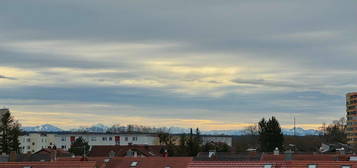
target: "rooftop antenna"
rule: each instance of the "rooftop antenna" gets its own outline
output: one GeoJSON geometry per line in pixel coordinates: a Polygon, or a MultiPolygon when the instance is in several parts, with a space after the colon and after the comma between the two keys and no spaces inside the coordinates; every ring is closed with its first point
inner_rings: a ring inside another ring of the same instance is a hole
{"type": "Polygon", "coordinates": [[[296,123],[295,114],[293,119],[294,121],[294,127],[293,130],[294,128],[293,133],[295,137],[296,135],[296,123]]]}
{"type": "Polygon", "coordinates": [[[292,111],[290,114],[293,119],[293,136],[296,136],[296,125],[295,112],[293,113],[292,111]]]}

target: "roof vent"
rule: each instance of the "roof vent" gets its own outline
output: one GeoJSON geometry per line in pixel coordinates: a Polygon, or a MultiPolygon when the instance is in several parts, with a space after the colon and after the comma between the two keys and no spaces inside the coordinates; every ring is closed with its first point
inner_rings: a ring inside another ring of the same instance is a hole
{"type": "Polygon", "coordinates": [[[315,164],[310,164],[309,163],[308,168],[317,168],[317,165],[315,164]]]}
{"type": "Polygon", "coordinates": [[[263,168],[272,168],[272,164],[265,164],[263,168]]]}
{"type": "Polygon", "coordinates": [[[132,162],[131,161],[130,167],[136,167],[138,164],[138,162],[136,161],[132,162]]]}
{"type": "Polygon", "coordinates": [[[341,168],[352,168],[352,166],[350,165],[342,165],[341,168]]]}
{"type": "Polygon", "coordinates": [[[279,148],[277,146],[274,151],[274,155],[279,155],[279,148]]]}

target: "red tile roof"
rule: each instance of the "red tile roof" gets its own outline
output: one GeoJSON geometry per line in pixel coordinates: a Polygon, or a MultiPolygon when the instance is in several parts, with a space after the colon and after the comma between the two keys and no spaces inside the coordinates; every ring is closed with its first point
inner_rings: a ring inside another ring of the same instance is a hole
{"type": "MultiPolygon", "coordinates": [[[[99,168],[103,165],[104,165],[104,160],[109,158],[107,157],[87,157],[88,161],[95,161],[96,163],[96,167],[99,168]]],[[[84,158],[77,156],[79,157],[69,158],[58,158],[58,161],[80,161],[84,158]]]]}
{"type": "Polygon", "coordinates": [[[45,148],[43,149],[42,149],[32,154],[32,155],[41,154],[50,154],[56,152],[57,157],[65,156],[69,156],[73,155],[69,152],[62,149],[56,148],[58,149],[45,148]]]}
{"type": "Polygon", "coordinates": [[[125,156],[126,154],[129,150],[136,151],[139,153],[137,154],[141,154],[147,157],[155,157],[162,156],[162,154],[160,154],[160,150],[162,149],[162,146],[156,146],[138,145],[118,146],[120,145],[116,146],[92,146],[91,150],[88,155],[88,156],[93,157],[108,157],[110,152],[113,151],[115,152],[115,156],[120,156],[118,157],[125,156]]]}
{"type": "MultiPolygon", "coordinates": [[[[247,168],[245,167],[254,168],[264,168],[262,167],[266,164],[272,164],[269,162],[242,162],[220,161],[194,161],[189,164],[188,168],[208,168],[206,167],[215,168],[223,168],[227,167],[232,168],[247,168]]],[[[282,167],[283,165],[282,163],[274,163],[277,165],[281,166],[281,167],[281,168],[285,168],[286,167],[282,167]]]]}
{"type": "Polygon", "coordinates": [[[341,168],[342,165],[349,165],[353,167],[351,168],[357,168],[357,162],[343,161],[276,161],[268,162],[270,161],[248,162],[235,162],[225,161],[227,162],[221,161],[194,161],[189,164],[188,168],[262,168],[265,166],[264,165],[268,164],[272,165],[272,168],[306,168],[311,164],[316,164],[318,168],[341,168]]]}
{"type": "Polygon", "coordinates": [[[136,158],[128,158],[120,157],[122,158],[117,157],[110,160],[110,161],[106,166],[105,168],[167,168],[187,168],[187,167],[192,160],[192,157],[166,157],[168,158],[162,157],[156,157],[136,158]],[[137,162],[137,166],[133,167],[130,166],[133,162],[137,162]]]}
{"type": "Polygon", "coordinates": [[[23,168],[26,166],[31,166],[31,168],[95,168],[95,166],[96,162],[92,161],[81,162],[75,161],[58,161],[54,162],[1,162],[0,164],[0,168],[23,168]]]}
{"type": "MultiPolygon", "coordinates": [[[[292,154],[292,159],[290,160],[313,160],[322,161],[320,160],[327,161],[334,161],[341,160],[340,158],[339,155],[335,154],[292,154]]],[[[268,154],[262,154],[261,159],[261,161],[284,161],[285,159],[285,155],[283,154],[278,155],[268,154]]],[[[342,160],[346,160],[347,159],[342,159],[342,160]]]]}

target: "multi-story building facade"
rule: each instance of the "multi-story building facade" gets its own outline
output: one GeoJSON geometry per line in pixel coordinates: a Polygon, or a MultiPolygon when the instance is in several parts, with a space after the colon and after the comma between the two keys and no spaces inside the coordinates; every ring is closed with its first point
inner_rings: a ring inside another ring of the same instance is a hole
{"type": "Polygon", "coordinates": [[[346,96],[346,103],[347,121],[347,127],[346,132],[347,134],[348,144],[357,144],[357,92],[353,92],[351,93],[347,93],[346,96]]]}
{"type": "MultiPolygon", "coordinates": [[[[111,146],[120,145],[125,146],[130,144],[133,145],[146,145],[151,146],[160,145],[160,140],[158,134],[152,133],[102,133],[64,132],[49,132],[45,133],[33,132],[28,132],[23,135],[19,137],[20,144],[20,148],[23,153],[27,153],[29,152],[33,153],[45,148],[56,146],[56,147],[61,149],[68,150],[73,142],[78,138],[81,137],[87,141],[90,146],[111,146]]],[[[230,146],[232,146],[232,136],[228,136],[208,135],[202,135],[202,143],[204,144],[210,142],[220,142],[225,143],[230,146]]],[[[180,136],[175,134],[176,143],[178,146],[180,136]]]]}
{"type": "Polygon", "coordinates": [[[128,144],[137,145],[159,145],[159,137],[155,134],[133,133],[124,133],[120,134],[108,133],[82,133],[64,132],[46,133],[30,132],[18,137],[21,144],[20,147],[23,153],[32,152],[36,152],[44,148],[56,146],[56,147],[61,149],[68,150],[73,142],[80,137],[87,141],[90,146],[111,145],[130,145],[128,144]]]}

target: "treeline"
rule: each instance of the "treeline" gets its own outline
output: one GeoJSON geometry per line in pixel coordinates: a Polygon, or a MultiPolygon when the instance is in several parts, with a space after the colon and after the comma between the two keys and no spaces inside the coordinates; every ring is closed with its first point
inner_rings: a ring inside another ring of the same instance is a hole
{"type": "Polygon", "coordinates": [[[0,134],[1,132],[0,139],[0,152],[3,153],[8,154],[13,151],[19,153],[20,151],[20,143],[18,139],[18,138],[21,134],[21,126],[19,122],[12,116],[10,111],[6,109],[2,109],[1,119],[0,128],[0,134]]]}
{"type": "Polygon", "coordinates": [[[329,144],[335,144],[340,143],[345,144],[347,143],[346,126],[346,119],[343,117],[338,120],[333,121],[332,123],[327,125],[323,123],[319,130],[320,134],[318,135],[300,136],[282,135],[281,129],[279,124],[275,117],[273,117],[267,121],[263,118],[258,124],[254,124],[245,128],[245,135],[239,136],[234,137],[233,142],[234,149],[238,152],[243,152],[250,148],[258,151],[267,152],[271,152],[277,147],[280,151],[287,150],[293,150],[299,152],[314,152],[318,151],[322,143],[329,144]]]}
{"type": "Polygon", "coordinates": [[[159,138],[160,144],[164,146],[163,150],[167,150],[161,152],[167,152],[169,156],[195,156],[200,152],[208,152],[212,150],[216,151],[217,152],[229,152],[230,148],[227,144],[223,143],[211,142],[203,143],[201,134],[198,128],[194,132],[192,128],[191,127],[190,132],[191,133],[186,134],[182,134],[178,136],[175,136],[169,133],[165,132],[163,132],[159,133],[159,138]]]}
{"type": "Polygon", "coordinates": [[[116,124],[108,128],[107,132],[110,133],[120,133],[127,132],[144,133],[156,133],[165,132],[169,133],[170,129],[166,127],[151,127],[147,126],[139,125],[130,124],[126,126],[118,125],[120,124],[116,124]]]}

